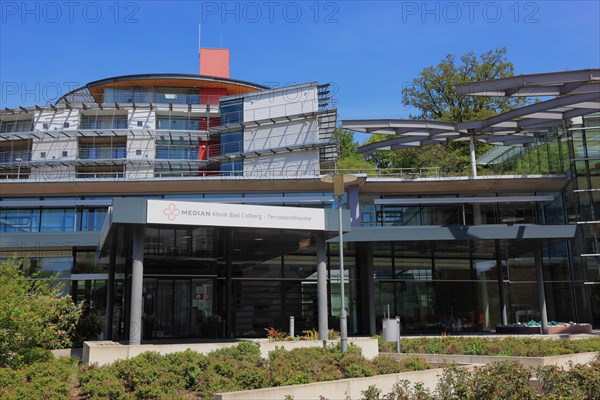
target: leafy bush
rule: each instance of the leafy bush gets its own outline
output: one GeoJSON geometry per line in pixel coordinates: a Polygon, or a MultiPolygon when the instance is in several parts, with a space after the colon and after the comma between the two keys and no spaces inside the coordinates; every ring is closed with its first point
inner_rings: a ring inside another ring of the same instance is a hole
{"type": "Polygon", "coordinates": [[[376,371],[371,362],[363,357],[362,355],[350,353],[346,353],[340,360],[339,363],[340,367],[345,378],[366,377],[376,375],[376,371]]]}
{"type": "Polygon", "coordinates": [[[538,394],[548,399],[564,399],[564,398],[581,400],[594,399],[600,398],[600,362],[596,361],[588,365],[579,365],[571,366],[570,370],[566,371],[561,368],[554,366],[546,366],[538,369],[536,375],[538,382],[538,394]]]}
{"type": "Polygon", "coordinates": [[[0,367],[9,365],[14,356],[19,350],[40,347],[49,349],[69,347],[72,342],[77,322],[81,314],[81,306],[75,305],[70,296],[61,296],[61,288],[53,278],[40,278],[38,272],[32,270],[26,259],[11,258],[0,262],[0,367]]]}
{"type": "Polygon", "coordinates": [[[10,366],[13,368],[17,368],[24,365],[29,365],[38,362],[43,362],[52,360],[54,356],[50,350],[39,348],[25,348],[17,351],[13,356],[10,362],[10,366]]]}
{"type": "Polygon", "coordinates": [[[406,371],[418,371],[422,370],[429,369],[430,367],[428,363],[425,359],[417,357],[408,357],[402,360],[402,364],[403,368],[406,371]]]}
{"type": "Polygon", "coordinates": [[[386,355],[380,354],[372,360],[372,364],[377,374],[388,374],[397,373],[405,371],[404,365],[393,358],[386,355]]]}
{"type": "Polygon", "coordinates": [[[86,369],[83,369],[79,379],[81,392],[88,398],[92,400],[97,400],[104,399],[115,400],[120,399],[124,396],[125,392],[123,381],[117,377],[117,372],[115,368],[110,366],[95,367],[93,366],[86,369]]]}
{"type": "Polygon", "coordinates": [[[77,360],[68,358],[63,359],[53,359],[46,361],[33,363],[15,370],[4,368],[0,368],[0,398],[5,399],[30,399],[65,400],[72,398],[72,385],[77,379],[77,360]]]}
{"type": "Polygon", "coordinates": [[[282,348],[278,348],[269,354],[267,386],[278,386],[319,381],[328,381],[342,378],[342,374],[332,351],[327,349],[312,347],[288,351],[282,348]]]}

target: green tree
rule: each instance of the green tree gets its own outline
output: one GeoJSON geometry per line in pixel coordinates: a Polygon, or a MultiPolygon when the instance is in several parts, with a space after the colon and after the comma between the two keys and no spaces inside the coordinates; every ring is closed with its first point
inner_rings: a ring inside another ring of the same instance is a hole
{"type": "Polygon", "coordinates": [[[403,105],[415,108],[420,113],[410,118],[415,118],[448,122],[462,122],[489,118],[499,113],[507,111],[525,103],[525,99],[519,98],[462,96],[458,96],[454,85],[478,81],[484,81],[514,76],[514,67],[507,57],[507,48],[500,48],[483,53],[479,58],[471,51],[460,57],[460,64],[457,64],[455,55],[449,54],[436,66],[427,67],[417,77],[413,79],[411,84],[402,90],[403,98],[403,105]]]}
{"type": "Polygon", "coordinates": [[[9,365],[12,359],[19,353],[32,348],[43,348],[47,349],[71,347],[73,337],[78,320],[81,314],[81,306],[74,303],[70,296],[61,296],[61,288],[54,278],[40,278],[38,273],[31,273],[27,259],[10,258],[0,262],[0,366],[9,365]]]}
{"type": "MultiPolygon", "coordinates": [[[[454,85],[471,82],[498,79],[514,75],[514,66],[507,58],[506,47],[485,52],[478,57],[472,52],[462,55],[458,61],[455,55],[449,54],[436,66],[426,67],[402,92],[404,105],[418,110],[416,115],[411,114],[409,118],[451,122],[463,122],[488,118],[524,104],[527,100],[518,98],[492,97],[458,96],[454,85]]],[[[435,167],[459,173],[467,169],[469,165],[469,142],[448,142],[441,145],[433,145],[373,154],[368,159],[380,168],[414,168],[435,167]]],[[[476,143],[476,154],[480,155],[489,150],[490,146],[482,143],[476,143]]],[[[390,136],[374,135],[370,138],[369,143],[385,140],[390,136]]]]}
{"type": "Polygon", "coordinates": [[[359,146],[358,142],[353,138],[353,132],[342,129],[336,129],[336,134],[339,138],[340,148],[340,156],[337,162],[337,167],[342,170],[351,170],[354,172],[363,172],[367,173],[376,168],[374,164],[364,159],[362,155],[358,154],[357,150],[359,146]]]}

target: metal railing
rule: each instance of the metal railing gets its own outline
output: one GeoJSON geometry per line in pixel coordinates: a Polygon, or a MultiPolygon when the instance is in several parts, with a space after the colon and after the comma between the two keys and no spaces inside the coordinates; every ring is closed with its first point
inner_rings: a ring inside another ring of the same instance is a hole
{"type": "Polygon", "coordinates": [[[108,96],[103,93],[92,95],[87,89],[69,94],[60,101],[75,104],[107,103],[112,104],[116,103],[123,104],[131,103],[140,104],[171,104],[194,105],[219,105],[222,97],[227,95],[199,94],[188,94],[178,93],[174,94],[155,92],[142,92],[138,93],[130,92],[126,93],[124,92],[110,93],[108,96]]]}

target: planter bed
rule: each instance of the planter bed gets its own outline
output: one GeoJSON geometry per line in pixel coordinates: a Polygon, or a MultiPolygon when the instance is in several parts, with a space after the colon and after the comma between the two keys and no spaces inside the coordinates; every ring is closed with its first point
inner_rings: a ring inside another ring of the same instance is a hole
{"type": "Polygon", "coordinates": [[[400,361],[409,357],[417,357],[425,359],[428,363],[437,365],[445,363],[470,364],[485,364],[498,361],[516,361],[527,367],[531,367],[535,368],[550,365],[561,367],[568,370],[571,364],[584,364],[593,361],[600,354],[597,352],[588,352],[586,353],[580,353],[541,357],[505,356],[473,355],[441,354],[389,353],[381,353],[390,356],[400,361]]]}
{"type": "MultiPolygon", "coordinates": [[[[420,371],[381,375],[361,378],[352,378],[330,381],[276,387],[214,394],[214,400],[237,400],[248,399],[279,400],[287,398],[300,399],[317,399],[321,398],[334,399],[363,399],[362,392],[374,385],[385,393],[390,392],[395,384],[404,380],[414,383],[422,382],[424,387],[431,390],[435,388],[444,369],[439,368],[420,371]]],[[[465,367],[470,370],[473,366],[465,367]]]]}
{"type": "MultiPolygon", "coordinates": [[[[498,325],[496,328],[496,333],[501,334],[541,334],[541,326],[534,326],[502,325],[498,325]]],[[[582,324],[580,325],[573,325],[565,326],[557,325],[548,327],[548,334],[571,334],[592,333],[592,326],[588,324],[582,324]]]]}

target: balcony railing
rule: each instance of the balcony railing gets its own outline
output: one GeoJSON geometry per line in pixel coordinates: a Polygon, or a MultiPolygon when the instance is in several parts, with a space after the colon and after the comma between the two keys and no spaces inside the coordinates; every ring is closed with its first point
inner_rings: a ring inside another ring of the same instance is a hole
{"type": "Polygon", "coordinates": [[[93,103],[108,104],[112,104],[116,103],[123,104],[131,103],[140,104],[171,104],[194,105],[219,105],[221,100],[224,95],[198,94],[180,94],[182,93],[173,94],[153,92],[129,93],[113,93],[106,95],[102,93],[93,95],[86,90],[69,94],[64,98],[68,103],[75,104],[89,104],[93,103]]]}

